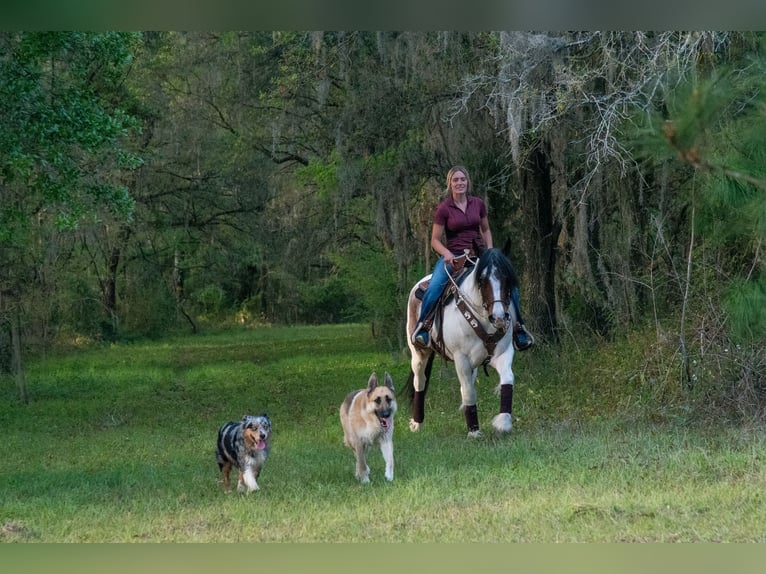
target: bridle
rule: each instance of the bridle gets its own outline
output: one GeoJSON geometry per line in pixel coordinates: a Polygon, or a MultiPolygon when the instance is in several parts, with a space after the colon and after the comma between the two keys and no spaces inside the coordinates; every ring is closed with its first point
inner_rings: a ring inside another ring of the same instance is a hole
{"type": "MultiPolygon", "coordinates": [[[[444,264],[451,285],[450,289],[456,298],[464,300],[466,305],[477,314],[481,314],[476,305],[461,289],[453,274],[448,271],[446,261],[444,264]]],[[[502,299],[492,299],[489,303],[485,299],[482,292],[482,298],[481,306],[486,313],[490,313],[490,309],[495,303],[499,303],[503,306],[505,318],[509,316],[508,310],[510,305],[510,292],[508,295],[508,300],[502,299]]],[[[467,263],[475,268],[478,262],[478,258],[472,256],[470,250],[465,250],[463,254],[453,259],[465,259],[465,261],[457,267],[461,270],[467,263]]],[[[481,278],[478,279],[477,284],[481,293],[482,291],[481,278]]],[[[453,270],[455,266],[453,263],[453,270]]]]}
{"type": "MultiPolygon", "coordinates": [[[[507,333],[511,325],[508,310],[510,303],[510,294],[508,301],[500,299],[493,299],[490,304],[484,300],[483,293],[481,306],[485,312],[480,312],[476,305],[459,286],[452,274],[447,273],[451,284],[450,289],[454,295],[457,307],[478,336],[483,342],[488,354],[484,362],[485,367],[493,355],[497,344],[507,333]],[[486,331],[477,317],[488,314],[490,309],[495,303],[499,303],[503,306],[505,323],[502,327],[497,327],[494,321],[490,321],[496,329],[491,335],[486,331]]],[[[471,258],[467,250],[460,258],[464,257],[475,267],[478,261],[476,258],[471,258]]],[[[482,288],[480,283],[477,279],[477,286],[481,294],[482,288]]]]}

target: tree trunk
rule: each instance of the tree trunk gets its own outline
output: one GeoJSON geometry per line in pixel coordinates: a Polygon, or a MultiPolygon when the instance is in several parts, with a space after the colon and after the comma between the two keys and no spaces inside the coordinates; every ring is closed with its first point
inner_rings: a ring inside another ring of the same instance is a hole
{"type": "Polygon", "coordinates": [[[555,296],[555,275],[557,240],[561,229],[560,223],[554,223],[551,174],[551,168],[547,143],[539,142],[530,152],[522,172],[522,200],[523,215],[525,222],[521,243],[526,262],[523,281],[527,295],[527,322],[531,324],[531,328],[544,340],[558,342],[557,315],[555,296]]]}
{"type": "Polygon", "coordinates": [[[28,403],[28,395],[21,351],[21,331],[20,327],[21,321],[20,314],[16,311],[11,318],[12,363],[14,372],[16,376],[17,384],[19,391],[19,395],[22,402],[28,403]]]}
{"type": "Polygon", "coordinates": [[[112,248],[107,265],[107,274],[105,284],[103,290],[104,306],[110,317],[112,331],[111,335],[116,336],[119,326],[119,316],[117,308],[117,278],[122,258],[122,251],[132,233],[131,228],[125,226],[119,231],[117,242],[112,248]]]}
{"type": "Polygon", "coordinates": [[[184,270],[181,264],[181,255],[177,248],[174,253],[173,272],[173,285],[176,307],[177,311],[187,320],[191,327],[193,333],[197,333],[198,329],[196,324],[193,319],[185,310],[183,306],[185,298],[185,277],[184,270]]]}
{"type": "Polygon", "coordinates": [[[121,246],[114,246],[111,251],[107,269],[107,274],[104,292],[104,306],[109,315],[111,320],[113,333],[117,332],[117,289],[116,285],[117,281],[117,275],[121,254],[121,246]]]}

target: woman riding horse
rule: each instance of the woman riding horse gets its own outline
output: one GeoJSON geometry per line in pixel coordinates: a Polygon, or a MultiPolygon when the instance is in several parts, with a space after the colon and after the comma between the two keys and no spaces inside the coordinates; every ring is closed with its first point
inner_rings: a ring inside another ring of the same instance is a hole
{"type": "Polygon", "coordinates": [[[471,183],[467,170],[461,166],[454,166],[447,174],[447,196],[435,209],[431,245],[440,255],[432,275],[419,282],[411,291],[408,306],[408,329],[412,361],[408,386],[412,393],[413,417],[410,423],[411,430],[417,431],[423,421],[425,395],[435,352],[454,362],[461,386],[462,405],[470,437],[480,435],[474,384],[479,364],[490,365],[499,373],[500,412],[493,420],[492,425],[498,433],[511,431],[512,396],[514,379],[511,367],[514,350],[527,350],[535,341],[525,329],[519,306],[518,280],[505,254],[494,248],[485,203],[478,197],[470,195],[471,183]],[[452,301],[442,309],[438,324],[439,341],[433,341],[430,332],[435,322],[431,316],[459,258],[469,259],[469,254],[476,255],[475,249],[484,252],[473,271],[468,273],[462,287],[453,282],[454,294],[452,301]],[[430,279],[417,312],[420,285],[430,279]]]}
{"type": "MultiPolygon", "coordinates": [[[[440,256],[436,263],[427,289],[423,296],[419,318],[412,337],[412,342],[427,348],[430,344],[428,329],[424,328],[426,319],[433,310],[436,302],[440,297],[448,281],[455,258],[473,250],[476,244],[481,248],[493,248],[493,240],[488,218],[486,205],[481,198],[469,194],[471,190],[471,181],[467,170],[462,166],[454,166],[447,174],[447,197],[435,208],[431,238],[431,246],[440,256]],[[446,243],[442,240],[446,236],[446,243]]],[[[517,320],[514,330],[514,344],[517,350],[525,350],[532,346],[533,339],[526,330],[520,311],[518,289],[511,296],[515,308],[517,320]]]]}

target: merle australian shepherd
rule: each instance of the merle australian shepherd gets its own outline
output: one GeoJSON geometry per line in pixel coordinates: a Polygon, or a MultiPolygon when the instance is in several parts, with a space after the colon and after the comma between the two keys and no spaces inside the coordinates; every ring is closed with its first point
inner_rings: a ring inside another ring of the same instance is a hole
{"type": "Polygon", "coordinates": [[[271,422],[266,413],[258,416],[245,415],[240,422],[225,422],[219,429],[216,448],[216,458],[219,468],[223,475],[223,487],[229,489],[229,475],[232,467],[236,467],[239,472],[237,489],[240,493],[246,490],[250,492],[259,489],[257,481],[269,454],[271,437],[271,422]]]}

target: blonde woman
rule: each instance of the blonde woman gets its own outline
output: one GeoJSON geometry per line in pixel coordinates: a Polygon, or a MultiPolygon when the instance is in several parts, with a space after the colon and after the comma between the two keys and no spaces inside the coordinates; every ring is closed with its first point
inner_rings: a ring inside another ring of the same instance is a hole
{"type": "MultiPolygon", "coordinates": [[[[473,251],[475,247],[482,248],[493,248],[493,240],[486,206],[482,199],[471,194],[471,180],[467,169],[462,166],[453,166],[446,176],[447,196],[435,209],[431,237],[431,246],[440,256],[436,263],[427,289],[423,296],[418,323],[413,333],[413,342],[424,347],[430,344],[428,330],[424,328],[424,321],[433,309],[449,279],[455,257],[464,255],[465,250],[473,251]]],[[[519,324],[514,334],[514,342],[517,350],[524,350],[532,346],[533,340],[525,330],[519,309],[518,290],[514,289],[513,300],[519,324]]]]}

